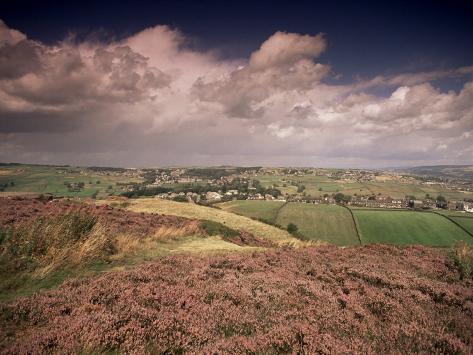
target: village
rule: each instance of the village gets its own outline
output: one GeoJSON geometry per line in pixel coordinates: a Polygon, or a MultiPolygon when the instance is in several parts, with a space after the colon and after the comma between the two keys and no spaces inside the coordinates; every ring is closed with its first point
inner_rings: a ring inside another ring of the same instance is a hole
{"type": "MultiPolygon", "coordinates": [[[[76,168],[79,175],[86,175],[92,172],[97,176],[120,176],[143,181],[130,183],[119,182],[116,186],[121,189],[123,195],[128,197],[151,196],[157,198],[208,205],[234,200],[258,200],[301,203],[324,204],[333,204],[357,207],[380,209],[450,210],[455,211],[473,212],[473,185],[471,180],[462,178],[447,178],[432,176],[418,176],[389,170],[308,168],[226,167],[192,168],[177,167],[173,168],[107,168],[89,167],[87,168],[76,168]],[[392,197],[388,187],[382,193],[370,191],[369,186],[415,186],[422,190],[437,189],[456,192],[465,198],[446,198],[441,193],[422,196],[406,195],[392,197]],[[311,193],[306,188],[305,181],[329,181],[341,187],[341,190],[327,191],[320,187],[314,192],[317,183],[313,183],[311,193]],[[347,193],[342,187],[355,185],[368,188],[362,192],[347,193]]],[[[71,182],[66,184],[69,192],[79,192],[85,187],[83,182],[71,182]]],[[[99,180],[87,184],[100,184],[99,180]]]]}
{"type": "Polygon", "coordinates": [[[432,210],[446,209],[452,211],[463,211],[473,213],[473,201],[453,200],[445,201],[441,195],[439,200],[433,199],[425,199],[421,200],[408,197],[401,199],[397,199],[386,196],[349,196],[341,194],[336,194],[329,196],[322,197],[300,196],[274,196],[270,194],[252,193],[241,193],[237,190],[229,190],[224,193],[221,191],[209,191],[204,194],[199,194],[195,192],[173,192],[161,193],[154,196],[157,198],[166,199],[184,202],[207,204],[211,204],[235,200],[258,200],[301,203],[345,205],[349,206],[370,208],[401,209],[432,210]]]}
{"type": "Polygon", "coordinates": [[[180,187],[182,191],[178,188],[155,194],[156,198],[203,204],[211,204],[234,200],[258,200],[321,204],[334,204],[370,208],[432,210],[443,209],[458,211],[473,212],[473,200],[461,199],[447,199],[441,195],[433,196],[427,195],[422,199],[411,196],[406,196],[402,198],[393,198],[386,194],[350,195],[339,192],[330,194],[320,192],[320,196],[312,196],[299,187],[295,179],[306,176],[326,176],[342,183],[365,182],[377,182],[387,180],[402,184],[434,185],[453,190],[471,191],[471,183],[458,185],[451,181],[438,181],[426,179],[395,173],[353,169],[349,170],[337,170],[306,168],[302,169],[272,168],[259,168],[248,169],[238,173],[219,176],[192,176],[187,169],[180,168],[159,172],[156,176],[154,182],[147,185],[148,188],[170,186],[180,187]],[[281,192],[279,185],[274,184],[267,188],[263,188],[258,179],[262,176],[279,176],[284,183],[284,187],[288,184],[298,186],[298,192],[290,194],[281,192]]]}

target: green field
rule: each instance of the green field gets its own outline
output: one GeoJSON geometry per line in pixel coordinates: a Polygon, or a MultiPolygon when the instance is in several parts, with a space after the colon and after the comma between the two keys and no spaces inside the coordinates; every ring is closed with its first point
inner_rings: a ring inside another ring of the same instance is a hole
{"type": "Polygon", "coordinates": [[[354,224],[351,216],[348,210],[342,207],[334,205],[320,205],[296,203],[288,203],[269,201],[234,201],[220,204],[222,209],[253,218],[262,218],[286,228],[289,223],[297,224],[298,232],[305,237],[312,240],[319,240],[329,242],[338,245],[355,245],[359,244],[354,224]]]}
{"type": "Polygon", "coordinates": [[[21,192],[49,193],[56,196],[83,197],[89,197],[96,193],[101,197],[117,194],[123,192],[122,187],[116,185],[119,183],[124,183],[137,182],[137,179],[124,176],[99,174],[93,172],[86,169],[67,167],[41,166],[29,165],[15,165],[13,166],[0,166],[0,185],[8,184],[8,187],[4,191],[10,193],[21,192]],[[84,182],[84,188],[77,192],[69,191],[65,183],[79,183],[84,182]]]}
{"type": "Polygon", "coordinates": [[[288,203],[280,211],[275,222],[285,227],[290,223],[296,224],[300,233],[307,238],[315,240],[320,240],[343,246],[359,244],[354,223],[348,210],[342,207],[334,205],[320,205],[296,203],[288,203]]]}
{"type": "Polygon", "coordinates": [[[459,216],[455,217],[449,217],[453,220],[459,224],[468,231],[473,234],[473,216],[468,217],[464,216],[460,217],[459,216]]]}
{"type": "Polygon", "coordinates": [[[446,218],[433,213],[406,211],[392,211],[372,210],[354,209],[353,213],[355,217],[360,235],[363,244],[378,243],[395,244],[399,245],[418,244],[433,246],[449,246],[457,241],[462,240],[473,244],[473,237],[469,236],[466,232],[446,218]]]}
{"type": "Polygon", "coordinates": [[[279,210],[284,204],[284,202],[278,201],[269,201],[247,200],[238,200],[234,201],[226,202],[218,205],[221,209],[245,216],[251,218],[260,219],[274,223],[276,222],[276,218],[279,210]]]}
{"type": "Polygon", "coordinates": [[[363,195],[379,194],[391,196],[393,198],[403,198],[407,195],[412,195],[420,199],[424,198],[427,193],[433,196],[442,195],[448,199],[461,199],[473,196],[473,193],[450,190],[440,185],[425,185],[413,183],[403,183],[396,181],[356,182],[352,182],[336,180],[326,176],[294,176],[272,175],[263,175],[256,177],[264,187],[276,186],[283,194],[293,194],[297,192],[297,184],[304,185],[306,194],[313,196],[319,196],[340,192],[345,194],[354,195],[354,194],[363,195]]]}

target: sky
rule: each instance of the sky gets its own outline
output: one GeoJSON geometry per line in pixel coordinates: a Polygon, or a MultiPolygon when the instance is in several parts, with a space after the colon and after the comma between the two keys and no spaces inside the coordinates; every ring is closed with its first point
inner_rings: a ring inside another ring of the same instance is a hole
{"type": "Polygon", "coordinates": [[[468,1],[307,1],[277,2],[169,1],[99,2],[25,1],[2,4],[0,10],[0,161],[46,164],[121,166],[128,167],[234,165],[346,167],[374,168],[442,164],[473,164],[473,3],[468,1]]]}

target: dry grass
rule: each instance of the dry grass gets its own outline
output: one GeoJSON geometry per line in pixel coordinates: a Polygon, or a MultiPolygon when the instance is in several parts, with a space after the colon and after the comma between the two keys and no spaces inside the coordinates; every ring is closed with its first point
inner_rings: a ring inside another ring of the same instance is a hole
{"type": "Polygon", "coordinates": [[[184,203],[152,198],[144,198],[142,199],[130,200],[131,204],[126,208],[130,211],[140,212],[157,213],[204,220],[209,220],[221,223],[231,228],[239,230],[242,229],[260,237],[266,238],[279,245],[291,244],[297,246],[302,242],[285,231],[280,229],[252,219],[229,212],[214,208],[207,207],[194,204],[184,203]]]}
{"type": "MultiPolygon", "coordinates": [[[[47,253],[40,261],[39,266],[32,274],[33,277],[42,278],[48,274],[64,267],[80,267],[92,260],[99,260],[104,258],[111,257],[110,252],[115,251],[116,247],[114,243],[110,238],[106,229],[103,225],[96,223],[86,238],[75,243],[68,244],[61,246],[52,246],[47,249],[47,253]]],[[[56,232],[51,227],[49,233],[62,233],[59,228],[56,232]]]]}
{"type": "Polygon", "coordinates": [[[451,259],[456,268],[458,269],[460,278],[462,280],[469,277],[473,276],[473,248],[472,246],[461,241],[455,244],[452,248],[450,254],[451,259]]]}
{"type": "Polygon", "coordinates": [[[169,226],[162,226],[153,234],[143,238],[138,238],[135,236],[128,234],[122,234],[117,236],[114,241],[114,252],[109,259],[113,260],[118,260],[145,252],[149,253],[150,252],[156,251],[156,249],[162,248],[162,243],[184,239],[187,237],[197,236],[203,238],[201,229],[198,221],[194,221],[189,224],[181,227],[169,226]]]}

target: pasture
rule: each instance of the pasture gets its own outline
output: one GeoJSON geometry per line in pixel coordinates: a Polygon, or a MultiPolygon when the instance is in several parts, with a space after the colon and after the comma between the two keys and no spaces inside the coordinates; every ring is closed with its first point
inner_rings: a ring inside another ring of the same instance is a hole
{"type": "Polygon", "coordinates": [[[376,194],[388,195],[394,198],[403,198],[408,194],[420,199],[424,198],[427,193],[433,196],[442,195],[449,199],[462,199],[468,197],[472,197],[473,193],[453,190],[448,189],[441,185],[425,185],[413,183],[403,183],[398,181],[386,180],[362,182],[338,180],[325,176],[294,176],[272,175],[263,175],[256,177],[264,187],[268,187],[273,186],[279,189],[284,194],[293,194],[297,192],[297,184],[305,185],[305,191],[307,194],[315,197],[339,192],[351,195],[367,195],[376,194]]]}
{"type": "Polygon", "coordinates": [[[452,217],[449,217],[457,223],[459,224],[468,231],[473,234],[473,216],[456,216],[452,217]]]}
{"type": "Polygon", "coordinates": [[[122,187],[118,186],[117,183],[127,183],[140,181],[138,179],[117,175],[107,175],[94,173],[85,169],[66,167],[27,165],[13,165],[11,166],[2,166],[0,176],[0,185],[7,185],[4,191],[10,194],[30,192],[31,193],[49,193],[55,196],[80,197],[90,197],[96,194],[100,197],[122,193],[122,187]],[[84,187],[79,191],[68,191],[67,183],[84,183],[84,187]]]}
{"type": "Polygon", "coordinates": [[[300,233],[305,237],[312,240],[319,240],[342,246],[359,245],[359,240],[358,240],[354,223],[349,211],[341,206],[333,205],[321,205],[297,203],[287,203],[279,212],[276,221],[279,225],[286,226],[290,223],[296,224],[300,233]]]}
{"type": "Polygon", "coordinates": [[[354,223],[352,218],[348,210],[342,207],[334,205],[320,205],[297,203],[288,203],[269,201],[232,201],[219,205],[222,209],[253,218],[261,218],[286,228],[289,223],[297,224],[298,232],[304,237],[311,240],[318,240],[343,246],[359,244],[354,223]]]}
{"type": "Polygon", "coordinates": [[[221,209],[252,218],[258,219],[262,219],[271,223],[275,223],[278,212],[285,202],[277,201],[270,201],[248,200],[237,200],[235,201],[226,202],[218,205],[221,209]]]}
{"type": "Polygon", "coordinates": [[[462,240],[473,245],[473,238],[459,227],[446,218],[434,213],[423,212],[382,210],[354,209],[352,211],[355,217],[359,233],[363,244],[379,243],[401,245],[418,244],[430,246],[445,247],[450,246],[456,242],[462,240]]]}

